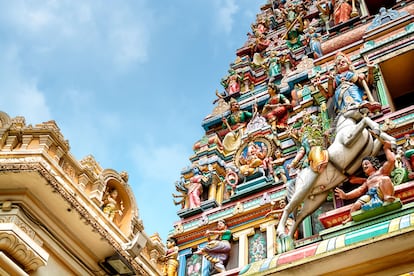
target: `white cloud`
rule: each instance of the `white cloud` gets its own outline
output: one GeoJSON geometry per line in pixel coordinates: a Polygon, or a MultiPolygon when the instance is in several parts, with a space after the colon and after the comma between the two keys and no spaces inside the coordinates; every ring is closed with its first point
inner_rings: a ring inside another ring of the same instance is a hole
{"type": "Polygon", "coordinates": [[[216,6],[217,15],[216,22],[215,20],[217,29],[223,31],[227,34],[229,34],[232,32],[234,21],[234,15],[238,12],[239,8],[235,0],[215,0],[214,3],[215,8],[216,6]]]}
{"type": "Polygon", "coordinates": [[[0,94],[2,95],[2,99],[0,103],[0,109],[13,117],[16,116],[24,116],[26,119],[26,123],[32,124],[50,120],[51,116],[49,108],[47,105],[45,95],[38,87],[36,79],[24,75],[19,66],[19,61],[17,58],[17,47],[1,47],[2,56],[0,54],[0,94]]]}
{"type": "Polygon", "coordinates": [[[36,1],[17,1],[8,2],[6,6],[0,3],[0,20],[5,28],[14,30],[11,37],[18,43],[24,45],[35,53],[51,52],[61,56],[69,51],[78,53],[82,62],[96,62],[103,59],[123,69],[137,63],[143,63],[147,61],[151,37],[151,28],[153,21],[152,11],[145,5],[145,1],[117,2],[108,1],[101,5],[99,1],[82,1],[76,4],[72,1],[65,0],[57,1],[44,1],[40,4],[36,1]]]}

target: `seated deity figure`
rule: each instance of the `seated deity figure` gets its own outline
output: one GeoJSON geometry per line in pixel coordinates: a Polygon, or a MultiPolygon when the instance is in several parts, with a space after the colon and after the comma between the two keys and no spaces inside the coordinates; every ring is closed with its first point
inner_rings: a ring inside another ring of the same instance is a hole
{"type": "Polygon", "coordinates": [[[271,83],[268,86],[268,90],[269,98],[262,111],[262,115],[266,118],[268,122],[276,133],[277,130],[282,131],[286,130],[287,126],[287,122],[289,115],[289,110],[291,106],[289,99],[285,96],[281,94],[277,85],[271,83]]]}

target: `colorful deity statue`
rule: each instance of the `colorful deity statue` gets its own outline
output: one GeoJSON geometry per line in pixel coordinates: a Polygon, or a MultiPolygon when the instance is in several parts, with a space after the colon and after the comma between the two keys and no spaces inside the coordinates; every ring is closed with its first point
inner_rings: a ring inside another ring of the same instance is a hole
{"type": "Polygon", "coordinates": [[[303,33],[304,27],[303,17],[305,13],[301,8],[302,8],[301,4],[293,4],[292,2],[288,2],[285,4],[287,9],[283,9],[285,19],[286,31],[283,37],[286,41],[288,48],[292,50],[295,50],[303,46],[301,40],[301,34],[303,33]]]}
{"type": "Polygon", "coordinates": [[[333,12],[334,22],[335,25],[348,21],[351,17],[352,10],[352,6],[349,4],[349,0],[333,0],[334,6],[333,12]]]}
{"type": "Polygon", "coordinates": [[[278,56],[278,51],[274,50],[273,49],[270,53],[270,55],[266,63],[266,67],[268,71],[269,83],[273,83],[276,78],[280,76],[281,78],[282,68],[282,64],[280,59],[278,56]]]}
{"type": "Polygon", "coordinates": [[[226,90],[229,96],[233,95],[234,94],[239,93],[241,88],[241,84],[243,80],[242,76],[241,76],[233,69],[229,69],[229,75],[222,79],[221,82],[221,83],[226,90]]]}
{"type": "Polygon", "coordinates": [[[248,176],[252,175],[256,172],[258,168],[263,168],[263,170],[268,170],[268,160],[267,156],[268,154],[266,146],[262,143],[258,142],[250,141],[245,150],[245,154],[240,155],[240,171],[244,176],[248,176]]]}
{"type": "Polygon", "coordinates": [[[316,6],[319,12],[319,16],[322,22],[324,23],[325,31],[329,34],[330,23],[331,19],[332,11],[332,2],[329,0],[317,0],[316,6]]]}
{"type": "Polygon", "coordinates": [[[347,56],[341,52],[337,52],[335,59],[335,73],[328,76],[328,87],[326,90],[319,82],[317,85],[322,94],[327,98],[334,97],[335,109],[336,113],[341,112],[351,109],[367,107],[372,112],[378,111],[381,107],[381,105],[373,100],[369,101],[363,100],[366,93],[368,98],[372,98],[371,92],[369,90],[368,85],[373,83],[373,64],[367,61],[368,73],[368,78],[366,78],[365,74],[356,72],[347,56]]]}
{"type": "MultiPolygon", "coordinates": [[[[335,194],[342,199],[351,199],[359,197],[359,198],[352,206],[350,211],[351,213],[361,209],[364,210],[369,210],[381,206],[385,203],[390,203],[396,200],[394,196],[394,186],[391,180],[390,176],[395,164],[395,156],[391,149],[391,144],[388,140],[383,142],[383,147],[386,158],[385,162],[381,167],[377,158],[370,156],[364,158],[362,162],[362,168],[364,172],[369,178],[357,178],[357,181],[360,181],[361,186],[349,192],[345,193],[342,189],[338,188],[335,189],[335,194]]],[[[348,219],[343,221],[343,223],[347,223],[352,219],[351,215],[348,219]]]]}
{"type": "Polygon", "coordinates": [[[268,122],[272,127],[273,131],[282,131],[286,130],[287,126],[287,122],[289,114],[289,110],[291,106],[289,99],[281,93],[277,85],[270,83],[268,86],[268,90],[269,98],[262,111],[262,116],[266,118],[268,122]]]}
{"type": "Polygon", "coordinates": [[[217,223],[217,228],[214,230],[207,230],[206,235],[208,239],[207,245],[194,253],[199,254],[204,256],[213,266],[213,267],[218,273],[226,271],[225,265],[227,264],[229,258],[231,247],[230,241],[232,236],[231,232],[228,228],[226,222],[223,220],[219,220],[217,223]]]}
{"type": "Polygon", "coordinates": [[[321,44],[321,38],[320,34],[316,32],[314,27],[310,26],[307,30],[306,35],[305,33],[306,42],[309,48],[309,49],[313,55],[313,58],[319,58],[323,56],[321,44]]]}
{"type": "Polygon", "coordinates": [[[179,263],[177,259],[178,257],[179,249],[177,245],[176,244],[176,239],[171,237],[167,239],[167,244],[166,242],[167,247],[166,254],[161,258],[165,263],[163,273],[164,276],[176,276],[178,275],[177,270],[179,263]]]}
{"type": "Polygon", "coordinates": [[[227,129],[222,144],[225,151],[227,153],[234,151],[240,146],[243,133],[244,129],[249,121],[255,114],[257,109],[256,105],[253,106],[253,113],[249,112],[250,111],[241,110],[238,101],[231,97],[230,102],[230,114],[226,118],[222,118],[223,125],[223,129],[227,129]]]}

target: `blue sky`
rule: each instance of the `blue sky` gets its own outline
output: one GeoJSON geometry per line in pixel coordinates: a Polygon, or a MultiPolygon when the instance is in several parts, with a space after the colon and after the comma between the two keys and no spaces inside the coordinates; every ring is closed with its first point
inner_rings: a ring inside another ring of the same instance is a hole
{"type": "Polygon", "coordinates": [[[173,204],[174,181],[179,180],[182,168],[190,165],[193,144],[203,136],[202,121],[214,108],[215,90],[223,91],[219,80],[226,75],[230,63],[236,59],[235,51],[243,45],[247,38],[246,34],[265,0],[189,0],[155,1],[148,0],[100,1],[46,0],[42,1],[18,0],[8,1],[0,0],[0,109],[13,117],[24,116],[27,124],[35,124],[54,119],[71,146],[71,153],[79,160],[90,154],[105,168],[129,172],[129,178],[147,234],[159,233],[164,242],[174,222],[180,220],[176,213],[180,208],[173,204]]]}

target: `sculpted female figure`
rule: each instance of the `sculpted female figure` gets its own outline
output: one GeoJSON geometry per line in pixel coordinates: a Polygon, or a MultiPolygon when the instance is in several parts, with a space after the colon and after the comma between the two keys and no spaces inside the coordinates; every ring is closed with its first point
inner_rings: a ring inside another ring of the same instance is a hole
{"type": "Polygon", "coordinates": [[[287,122],[289,114],[288,112],[291,107],[290,101],[284,95],[280,93],[278,87],[274,84],[268,84],[268,90],[269,98],[262,111],[262,114],[267,120],[272,127],[275,132],[277,129],[281,130],[285,130],[287,127],[287,122]]]}
{"type": "Polygon", "coordinates": [[[209,240],[206,246],[194,253],[199,254],[204,256],[207,260],[211,262],[215,269],[219,272],[226,271],[225,266],[228,260],[229,255],[231,248],[230,240],[231,238],[231,231],[227,227],[225,220],[219,220],[217,223],[217,230],[207,230],[206,235],[209,240]],[[213,234],[217,237],[211,240],[211,238],[213,234]]]}

